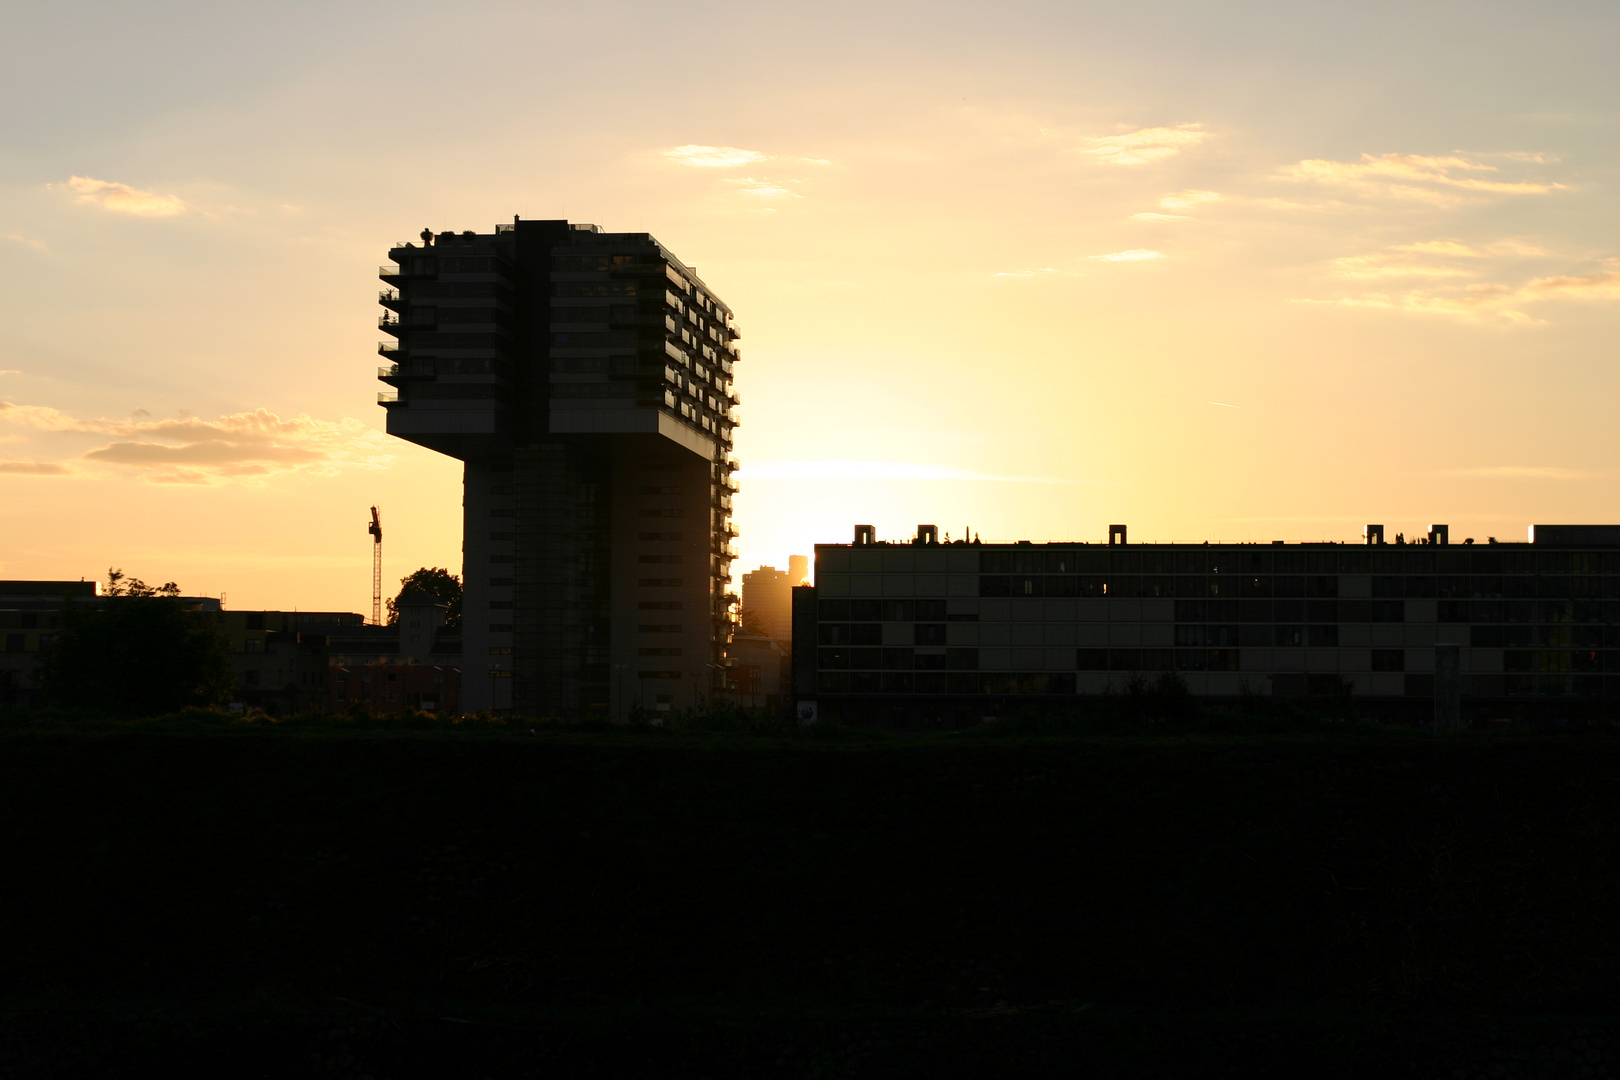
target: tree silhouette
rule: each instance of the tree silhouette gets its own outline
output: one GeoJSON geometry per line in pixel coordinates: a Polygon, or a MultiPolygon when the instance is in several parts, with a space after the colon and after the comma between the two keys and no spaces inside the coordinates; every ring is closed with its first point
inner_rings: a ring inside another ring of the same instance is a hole
{"type": "Polygon", "coordinates": [[[215,616],[185,605],[174,582],[155,587],[111,569],[105,599],[96,604],[67,604],[63,611],[63,630],[41,649],[41,675],[47,700],[57,705],[98,709],[123,715],[150,716],[193,706],[216,706],[230,700],[236,679],[229,647],[215,616]]]}
{"type": "Polygon", "coordinates": [[[429,593],[439,602],[447,605],[448,611],[445,625],[447,629],[459,628],[461,624],[462,606],[462,583],[460,577],[443,568],[424,567],[402,578],[399,594],[387,600],[388,624],[392,625],[398,623],[399,615],[397,603],[399,596],[414,589],[429,593]]]}

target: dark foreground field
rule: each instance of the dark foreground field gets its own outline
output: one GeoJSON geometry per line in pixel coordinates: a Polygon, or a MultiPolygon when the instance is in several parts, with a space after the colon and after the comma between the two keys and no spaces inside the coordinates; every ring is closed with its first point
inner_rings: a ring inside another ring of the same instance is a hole
{"type": "Polygon", "coordinates": [[[843,743],[687,735],[213,732],[12,733],[0,739],[0,1077],[232,1076],[446,1077],[569,1076],[1603,1076],[1620,1069],[1619,741],[1599,734],[1445,738],[1390,734],[1189,739],[859,740],[843,743]]]}

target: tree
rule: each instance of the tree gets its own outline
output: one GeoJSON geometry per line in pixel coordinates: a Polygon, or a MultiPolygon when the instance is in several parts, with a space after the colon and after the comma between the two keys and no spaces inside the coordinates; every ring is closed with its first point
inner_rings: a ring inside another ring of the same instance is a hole
{"type": "Polygon", "coordinates": [[[445,625],[447,629],[459,628],[461,624],[462,608],[462,583],[460,577],[443,568],[431,568],[423,567],[401,579],[399,594],[387,600],[388,624],[394,625],[399,621],[398,598],[405,593],[414,590],[424,591],[433,596],[438,602],[446,604],[448,609],[445,625]]]}
{"type": "Polygon", "coordinates": [[[210,707],[230,700],[236,679],[229,646],[214,616],[186,605],[179,597],[179,588],[172,581],[156,588],[111,569],[104,601],[96,604],[69,604],[63,611],[63,630],[41,650],[41,675],[47,700],[61,706],[98,709],[123,715],[155,715],[193,706],[210,707]]]}

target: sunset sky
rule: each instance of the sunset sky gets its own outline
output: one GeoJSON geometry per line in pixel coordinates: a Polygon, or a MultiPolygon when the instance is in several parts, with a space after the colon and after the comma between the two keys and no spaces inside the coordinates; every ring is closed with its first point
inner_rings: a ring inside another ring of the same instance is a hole
{"type": "Polygon", "coordinates": [[[873,524],[889,539],[925,522],[998,540],[1104,540],[1109,522],[1129,523],[1132,541],[1355,540],[1367,521],[1410,534],[1444,521],[1454,537],[1522,539],[1530,522],[1620,522],[1619,205],[1620,8],[1600,2],[773,3],[77,3],[0,6],[0,305],[0,578],[98,578],[111,566],[244,607],[369,610],[368,505],[382,506],[389,581],[423,564],[460,568],[459,463],[380,433],[375,273],[391,244],[427,228],[484,231],[516,214],[653,233],[735,309],[743,335],[739,573],[873,524]]]}

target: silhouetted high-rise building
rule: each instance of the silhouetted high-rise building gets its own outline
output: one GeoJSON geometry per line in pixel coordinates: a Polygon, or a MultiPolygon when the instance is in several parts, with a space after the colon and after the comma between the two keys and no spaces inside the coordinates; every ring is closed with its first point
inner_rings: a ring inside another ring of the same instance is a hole
{"type": "Polygon", "coordinates": [[[395,244],[380,275],[395,288],[383,293],[386,366],[379,376],[398,391],[381,395],[390,433],[464,461],[463,710],[510,709],[533,715],[626,717],[632,709],[679,709],[723,688],[723,656],[731,629],[732,437],[737,399],[731,385],[737,333],[730,311],[689,268],[647,233],[606,233],[595,225],[516,220],[489,233],[423,233],[420,243],[395,244]]]}

